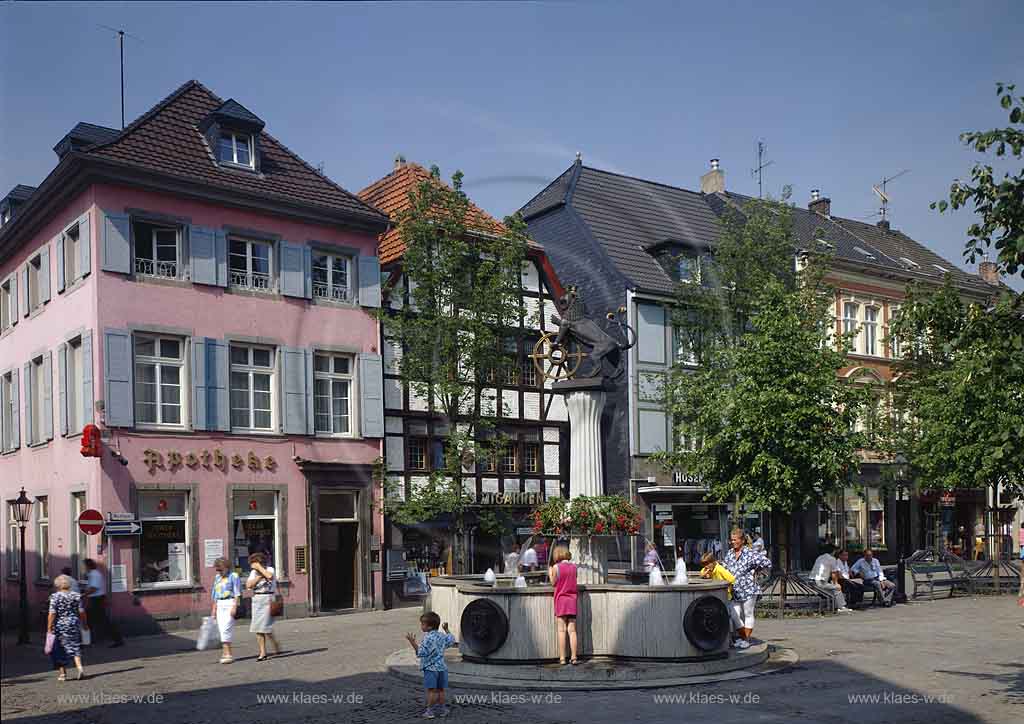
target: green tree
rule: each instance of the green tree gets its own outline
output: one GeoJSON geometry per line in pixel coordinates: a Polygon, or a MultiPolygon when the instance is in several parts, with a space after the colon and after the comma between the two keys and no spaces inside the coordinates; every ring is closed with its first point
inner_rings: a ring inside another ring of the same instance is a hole
{"type": "MultiPolygon", "coordinates": [[[[991,245],[997,250],[997,263],[1009,274],[1024,273],[1024,169],[1007,171],[999,181],[996,172],[988,163],[977,162],[972,169],[970,182],[955,180],[950,187],[948,199],[931,203],[932,208],[944,212],[948,209],[956,210],[971,205],[980,219],[969,226],[965,252],[972,263],[991,245]]],[[[1001,107],[1009,112],[1009,126],[1005,128],[962,133],[960,139],[964,144],[981,154],[994,150],[996,158],[1008,159],[1010,166],[1017,166],[1024,154],[1024,97],[1014,95],[1015,86],[998,83],[997,90],[1001,107]]]]}
{"type": "Polygon", "coordinates": [[[702,477],[710,500],[733,501],[757,509],[789,514],[817,503],[829,492],[844,485],[857,468],[861,436],[852,431],[864,398],[863,392],[837,376],[847,363],[831,328],[833,324],[833,293],[824,282],[827,257],[808,249],[794,265],[797,245],[791,233],[790,207],[778,202],[749,202],[741,212],[725,218],[709,271],[699,284],[680,284],[673,315],[675,326],[690,340],[693,364],[675,364],[666,385],[666,405],[675,422],[676,439],[697,439],[697,446],[679,445],[658,457],[666,466],[685,469],[702,477]]]}
{"type": "Polygon", "coordinates": [[[964,300],[947,277],[946,284],[938,290],[915,286],[908,289],[908,297],[891,331],[903,354],[895,387],[898,415],[905,423],[897,429],[896,443],[904,450],[923,486],[949,489],[960,487],[986,487],[1000,482],[1024,496],[1024,317],[1019,296],[1007,291],[991,304],[964,300]]]}
{"type": "MultiPolygon", "coordinates": [[[[431,168],[431,176],[410,193],[409,205],[396,220],[405,249],[400,270],[409,283],[408,300],[398,309],[383,309],[380,316],[386,341],[400,349],[394,369],[411,391],[428,401],[430,412],[448,432],[441,453],[427,451],[429,473],[425,485],[414,486],[403,502],[395,501],[394,490],[388,489],[386,506],[394,521],[411,524],[449,513],[456,570],[464,571],[465,513],[472,500],[463,486],[463,474],[473,474],[477,458],[495,455],[504,443],[494,432],[495,403],[481,397],[482,385],[518,361],[506,353],[506,343],[518,333],[523,315],[521,296],[521,272],[527,249],[525,226],[519,218],[506,218],[504,226],[480,221],[462,189],[462,173],[453,174],[450,187],[442,182],[437,167],[431,168]]],[[[393,289],[392,296],[403,294],[400,286],[393,289]]]]}

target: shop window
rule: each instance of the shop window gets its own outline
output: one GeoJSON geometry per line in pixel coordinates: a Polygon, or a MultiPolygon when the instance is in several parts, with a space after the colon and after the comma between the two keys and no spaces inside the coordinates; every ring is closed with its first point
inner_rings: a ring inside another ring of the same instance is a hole
{"type": "Polygon", "coordinates": [[[71,541],[72,570],[76,578],[81,578],[85,576],[84,560],[88,555],[88,537],[79,527],[77,523],[79,516],[87,509],[85,492],[71,494],[71,503],[72,518],[71,523],[72,528],[71,541]]]}
{"type": "Polygon", "coordinates": [[[231,426],[233,430],[241,430],[268,431],[273,429],[274,351],[269,348],[244,345],[230,345],[231,371],[230,381],[231,413],[231,426]]]}
{"type": "Polygon", "coordinates": [[[150,493],[140,493],[138,498],[139,518],[142,528],[140,539],[140,570],[139,577],[143,586],[158,586],[164,584],[180,584],[189,582],[189,551],[187,501],[188,495],[184,492],[165,491],[150,493]]]}
{"type": "Polygon", "coordinates": [[[234,565],[247,575],[249,570],[248,556],[256,552],[262,553],[267,559],[266,565],[277,567],[278,555],[278,493],[274,491],[248,491],[233,493],[233,543],[234,565]]]}
{"type": "Polygon", "coordinates": [[[352,357],[348,355],[322,354],[314,354],[314,395],[315,399],[314,414],[316,432],[322,434],[345,435],[351,433],[351,408],[352,357]]]}
{"type": "Polygon", "coordinates": [[[36,514],[36,528],[35,528],[37,551],[39,558],[39,573],[38,578],[41,580],[49,578],[50,574],[48,567],[49,561],[49,530],[48,497],[42,496],[36,498],[35,508],[36,514]]]}
{"type": "Polygon", "coordinates": [[[873,547],[882,547],[886,546],[885,525],[885,502],[881,491],[877,488],[867,488],[866,522],[868,538],[867,545],[873,547]]]}
{"type": "Polygon", "coordinates": [[[845,539],[847,543],[858,547],[863,546],[864,535],[863,520],[863,499],[854,490],[847,490],[844,494],[844,511],[845,539]]]}
{"type": "Polygon", "coordinates": [[[16,505],[14,501],[8,501],[7,505],[8,517],[7,558],[7,576],[14,577],[20,576],[20,531],[15,514],[15,509],[16,505]]]}
{"type": "Polygon", "coordinates": [[[183,276],[181,233],[179,226],[159,225],[137,220],[133,225],[133,232],[135,263],[135,271],[136,275],[174,279],[183,276]]]}
{"type": "Polygon", "coordinates": [[[134,339],[135,363],[135,420],[140,425],[183,427],[185,419],[182,392],[184,365],[184,340],[180,338],[137,334],[134,339]]]}

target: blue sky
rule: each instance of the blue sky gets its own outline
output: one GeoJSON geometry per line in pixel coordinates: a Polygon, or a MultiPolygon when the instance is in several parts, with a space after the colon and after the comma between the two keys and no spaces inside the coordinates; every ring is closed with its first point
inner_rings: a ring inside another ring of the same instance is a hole
{"type": "Polygon", "coordinates": [[[186,80],[196,77],[222,97],[233,97],[264,118],[270,132],[352,192],[390,171],[394,155],[466,173],[466,189],[477,203],[497,216],[513,211],[569,165],[578,150],[588,165],[695,189],[710,157],[720,157],[730,190],[757,194],[751,172],[758,137],[767,142],[766,190],[778,195],[783,184],[793,185],[795,202],[805,203],[812,188],[822,188],[837,215],[862,219],[878,210],[870,185],[904,168],[912,171],[890,184],[892,224],[966,267],[960,256],[969,215],[941,216],[927,208],[956,177],[967,177],[974,158],[956,140],[960,131],[1006,125],[993,93],[995,80],[1024,83],[1024,1],[962,2],[894,3],[459,3],[453,4],[147,3],[2,3],[0,14],[0,193],[18,183],[39,184],[57,160],[50,148],[79,120],[117,127],[120,119],[116,36],[98,26],[123,27],[140,38],[126,40],[126,112],[129,122],[186,80]]]}

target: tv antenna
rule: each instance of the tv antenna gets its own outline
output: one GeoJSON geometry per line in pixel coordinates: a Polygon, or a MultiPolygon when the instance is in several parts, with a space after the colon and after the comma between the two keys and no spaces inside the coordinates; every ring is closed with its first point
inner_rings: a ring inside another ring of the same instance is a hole
{"type": "Polygon", "coordinates": [[[771,161],[764,161],[764,156],[766,149],[766,145],[763,140],[759,140],[757,144],[757,166],[751,170],[752,177],[756,177],[758,181],[759,194],[759,198],[763,198],[763,171],[775,162],[771,161]]]}
{"type": "Polygon", "coordinates": [[[888,183],[910,172],[910,169],[904,169],[888,177],[884,177],[878,185],[873,185],[872,190],[880,199],[882,205],[879,212],[882,222],[887,221],[887,211],[890,198],[885,190],[888,183]]]}
{"type": "Polygon", "coordinates": [[[138,41],[143,42],[142,38],[126,32],[123,28],[119,29],[104,25],[99,23],[98,27],[117,34],[119,43],[120,59],[120,80],[121,102],[121,125],[122,131],[125,127],[125,107],[124,84],[124,40],[126,36],[138,41]]]}

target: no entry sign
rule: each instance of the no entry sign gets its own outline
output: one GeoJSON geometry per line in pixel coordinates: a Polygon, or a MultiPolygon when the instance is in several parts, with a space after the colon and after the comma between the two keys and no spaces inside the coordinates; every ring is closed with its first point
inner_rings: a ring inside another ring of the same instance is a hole
{"type": "Polygon", "coordinates": [[[95,535],[100,533],[104,527],[104,520],[102,515],[99,511],[92,509],[87,509],[80,514],[78,518],[78,524],[81,531],[88,535],[95,535]]]}

